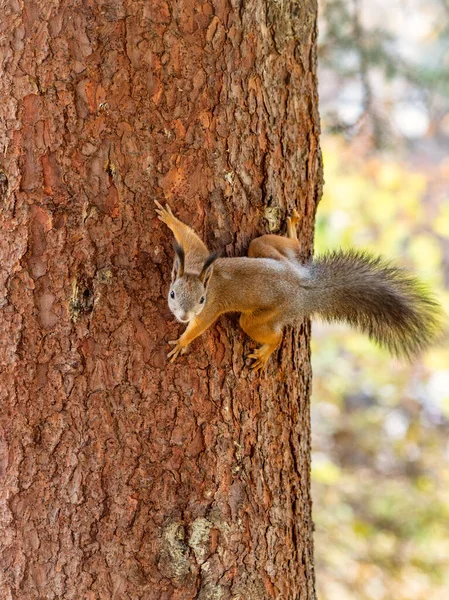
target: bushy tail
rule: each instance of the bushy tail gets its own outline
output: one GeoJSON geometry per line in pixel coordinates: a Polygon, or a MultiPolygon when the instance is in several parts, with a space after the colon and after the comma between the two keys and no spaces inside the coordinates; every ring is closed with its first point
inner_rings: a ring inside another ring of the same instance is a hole
{"type": "Polygon", "coordinates": [[[305,283],[306,309],[310,315],[316,314],[328,321],[345,321],[365,333],[380,345],[386,347],[392,354],[409,357],[421,351],[434,341],[441,328],[443,312],[439,303],[429,294],[424,285],[406,271],[366,252],[352,251],[336,251],[314,259],[309,265],[310,280],[305,283]]]}

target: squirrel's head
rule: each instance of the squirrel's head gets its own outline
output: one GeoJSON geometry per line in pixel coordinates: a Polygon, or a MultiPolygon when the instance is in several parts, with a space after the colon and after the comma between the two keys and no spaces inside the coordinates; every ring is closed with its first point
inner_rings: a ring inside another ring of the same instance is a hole
{"type": "Polygon", "coordinates": [[[213,264],[217,257],[215,253],[210,255],[206,260],[200,273],[191,273],[185,272],[184,265],[184,250],[175,243],[175,259],[172,274],[172,280],[168,297],[168,304],[171,311],[179,322],[186,323],[201,313],[206,303],[207,289],[213,270],[213,264]]]}

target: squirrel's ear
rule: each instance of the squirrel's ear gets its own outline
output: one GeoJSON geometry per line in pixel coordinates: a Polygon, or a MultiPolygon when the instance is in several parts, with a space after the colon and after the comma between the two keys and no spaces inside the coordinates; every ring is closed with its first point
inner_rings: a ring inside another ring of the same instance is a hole
{"type": "Polygon", "coordinates": [[[213,264],[218,257],[218,253],[212,253],[206,260],[204,264],[201,272],[199,276],[200,280],[206,288],[208,286],[213,270],[213,264]]]}
{"type": "Polygon", "coordinates": [[[172,272],[172,282],[183,275],[184,271],[185,256],[183,248],[176,243],[174,244],[175,256],[172,272]]]}

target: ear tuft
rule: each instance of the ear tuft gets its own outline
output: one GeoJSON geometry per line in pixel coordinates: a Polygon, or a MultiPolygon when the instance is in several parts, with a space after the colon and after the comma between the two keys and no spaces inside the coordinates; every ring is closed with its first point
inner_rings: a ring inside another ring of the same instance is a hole
{"type": "Polygon", "coordinates": [[[213,264],[218,257],[218,255],[215,251],[214,253],[210,254],[206,260],[204,264],[201,272],[199,278],[206,288],[208,284],[213,270],[213,264]]]}
{"type": "Polygon", "coordinates": [[[175,254],[175,258],[172,275],[172,281],[182,276],[184,272],[185,256],[183,248],[175,242],[174,245],[175,254]]]}

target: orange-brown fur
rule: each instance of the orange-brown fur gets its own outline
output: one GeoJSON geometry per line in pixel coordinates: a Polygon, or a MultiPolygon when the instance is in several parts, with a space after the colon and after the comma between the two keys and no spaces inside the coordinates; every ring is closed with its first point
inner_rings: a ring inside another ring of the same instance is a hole
{"type": "Polygon", "coordinates": [[[241,312],[240,326],[252,339],[262,345],[249,356],[254,359],[253,369],[263,369],[269,357],[281,341],[283,328],[307,316],[317,314],[327,320],[345,320],[362,330],[395,353],[410,354],[423,348],[432,340],[439,325],[439,306],[422,288],[418,282],[404,271],[365,254],[352,251],[331,254],[302,265],[300,261],[296,228],[299,218],[296,210],[287,220],[287,236],[265,235],[251,241],[247,257],[214,259],[194,231],[175,217],[169,207],[164,208],[156,201],[158,216],[172,231],[185,256],[181,278],[173,280],[171,292],[178,294],[171,302],[173,312],[182,303],[184,313],[192,316],[185,331],[178,340],[169,343],[175,346],[168,356],[173,360],[181,353],[222,314],[228,312],[241,312]],[[192,278],[208,280],[192,292],[192,278]],[[213,275],[204,276],[206,266],[213,275]],[[205,305],[198,306],[201,295],[205,305]]]}

